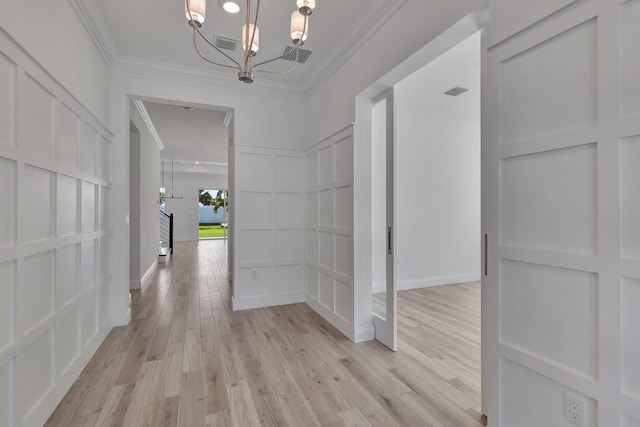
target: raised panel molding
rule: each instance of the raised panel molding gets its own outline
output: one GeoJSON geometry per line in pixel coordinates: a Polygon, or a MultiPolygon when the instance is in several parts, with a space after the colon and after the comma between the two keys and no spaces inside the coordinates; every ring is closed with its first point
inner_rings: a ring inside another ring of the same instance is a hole
{"type": "Polygon", "coordinates": [[[234,277],[233,309],[236,310],[303,302],[306,277],[304,266],[305,242],[305,157],[298,151],[235,146],[236,165],[234,174],[236,187],[233,195],[237,201],[234,213],[236,235],[234,277]]]}
{"type": "Polygon", "coordinates": [[[0,188],[3,198],[0,208],[0,376],[0,425],[12,427],[43,424],[83,369],[111,328],[112,267],[109,260],[111,225],[111,142],[114,136],[107,128],[4,33],[0,30],[0,188]],[[101,239],[107,243],[101,248],[95,243],[101,239]],[[97,280],[98,268],[103,279],[97,280]]]}
{"type": "Polygon", "coordinates": [[[357,339],[354,324],[353,245],[353,141],[352,128],[350,127],[313,146],[305,151],[307,184],[306,191],[306,243],[307,247],[306,256],[307,274],[306,303],[353,341],[357,339]]]}

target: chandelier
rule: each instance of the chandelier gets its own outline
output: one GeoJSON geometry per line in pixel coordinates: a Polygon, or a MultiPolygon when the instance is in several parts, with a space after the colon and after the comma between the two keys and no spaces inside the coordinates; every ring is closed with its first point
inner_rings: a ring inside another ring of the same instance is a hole
{"type": "MultiPolygon", "coordinates": [[[[287,73],[293,70],[298,62],[298,51],[308,36],[308,20],[316,4],[316,0],[297,0],[297,9],[291,13],[290,31],[293,47],[288,47],[283,54],[277,57],[254,63],[254,59],[260,47],[260,34],[258,23],[260,8],[260,0],[256,0],[255,16],[252,23],[251,16],[251,0],[246,0],[246,18],[245,23],[242,27],[242,45],[244,52],[242,60],[238,61],[220,49],[202,33],[201,28],[205,20],[206,8],[206,0],[185,0],[185,15],[189,24],[193,29],[193,44],[198,55],[205,61],[214,65],[237,70],[239,81],[249,84],[253,82],[256,72],[273,73],[287,73]],[[227,63],[223,63],[211,60],[202,53],[197,44],[197,36],[201,37],[207,45],[219,52],[227,63]],[[282,59],[290,59],[293,58],[294,65],[288,69],[281,71],[263,70],[258,68],[282,59]]],[[[235,12],[239,12],[239,7],[234,2],[227,2],[235,6],[235,12]]]]}

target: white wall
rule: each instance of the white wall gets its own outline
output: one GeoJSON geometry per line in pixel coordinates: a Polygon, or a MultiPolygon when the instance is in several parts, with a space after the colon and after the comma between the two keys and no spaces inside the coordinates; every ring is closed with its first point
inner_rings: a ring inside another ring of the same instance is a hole
{"type": "Polygon", "coordinates": [[[396,278],[398,290],[479,280],[480,272],[480,33],[477,33],[394,86],[395,129],[396,249],[396,278]],[[471,90],[456,97],[447,96],[442,93],[456,86],[464,87],[471,90]]]}
{"type": "Polygon", "coordinates": [[[112,179],[112,134],[102,120],[105,111],[97,106],[107,98],[105,69],[88,41],[75,39],[74,35],[85,35],[67,3],[54,5],[45,1],[33,3],[34,10],[30,11],[10,2],[0,4],[0,117],[0,188],[4,197],[0,212],[0,362],[0,426],[41,426],[78,376],[112,326],[111,292],[113,288],[112,179]],[[18,23],[25,19],[48,36],[36,35],[18,23]],[[62,87],[28,55],[44,62],[50,73],[69,87],[62,87]],[[14,38],[24,42],[29,52],[24,52],[3,30],[10,30],[14,38]],[[95,79],[92,88],[85,84],[90,79],[95,79]],[[88,110],[77,99],[86,103],[88,110]]]}
{"type": "Polygon", "coordinates": [[[160,148],[149,131],[137,109],[130,104],[131,120],[139,131],[136,140],[131,140],[130,179],[130,247],[132,252],[136,246],[139,253],[130,253],[130,285],[132,289],[137,289],[145,285],[157,263],[159,247],[159,235],[160,231],[159,218],[160,160],[160,148]]]}
{"type": "Polygon", "coordinates": [[[227,175],[202,173],[174,172],[174,199],[170,199],[170,193],[171,171],[165,168],[165,183],[167,192],[165,200],[165,206],[164,210],[167,214],[174,213],[174,242],[185,241],[199,240],[199,190],[210,188],[226,188],[228,184],[228,179],[227,175]]]}

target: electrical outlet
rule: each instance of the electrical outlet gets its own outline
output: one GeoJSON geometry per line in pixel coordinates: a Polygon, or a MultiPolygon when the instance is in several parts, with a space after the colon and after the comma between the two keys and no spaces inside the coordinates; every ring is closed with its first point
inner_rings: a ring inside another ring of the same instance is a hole
{"type": "Polygon", "coordinates": [[[566,419],[573,424],[580,427],[587,427],[586,423],[585,408],[585,401],[582,399],[574,395],[565,392],[564,396],[565,416],[566,419]]]}

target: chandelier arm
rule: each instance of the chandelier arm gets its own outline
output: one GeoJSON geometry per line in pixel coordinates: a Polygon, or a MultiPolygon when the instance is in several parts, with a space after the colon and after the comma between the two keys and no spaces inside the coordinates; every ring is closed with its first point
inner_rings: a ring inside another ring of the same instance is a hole
{"type": "Polygon", "coordinates": [[[218,63],[210,60],[203,55],[200,51],[197,45],[196,40],[196,32],[194,28],[193,35],[193,42],[196,53],[205,61],[211,64],[228,68],[235,69],[240,69],[238,68],[240,67],[231,65],[218,63]]]}
{"type": "MultiPolygon", "coordinates": [[[[231,68],[235,68],[242,72],[242,68],[240,63],[230,56],[225,53],[209,40],[206,37],[201,31],[194,22],[192,26],[194,30],[194,39],[196,31],[205,42],[227,58],[231,61],[236,64],[236,67],[231,66],[227,65],[214,63],[216,65],[220,65],[231,68]]],[[[212,62],[203,57],[201,53],[198,50],[198,54],[202,57],[201,58],[208,62],[212,63],[212,62]]],[[[190,9],[190,0],[186,0],[187,8],[190,9]]],[[[197,51],[197,47],[195,44],[195,39],[194,41],[194,45],[197,51]]]]}
{"type": "MultiPolygon", "coordinates": [[[[255,69],[258,67],[284,58],[292,53],[291,51],[288,52],[286,52],[279,56],[262,62],[256,64],[252,67],[251,72],[256,71],[260,71],[255,69]]],[[[293,70],[297,64],[298,56],[298,51],[303,43],[301,38],[298,43],[295,43],[295,47],[293,52],[296,56],[294,67],[284,73],[287,73],[293,70]]],[[[308,17],[306,15],[305,17],[303,29],[303,35],[306,31],[307,27],[307,21],[308,17]]]]}

